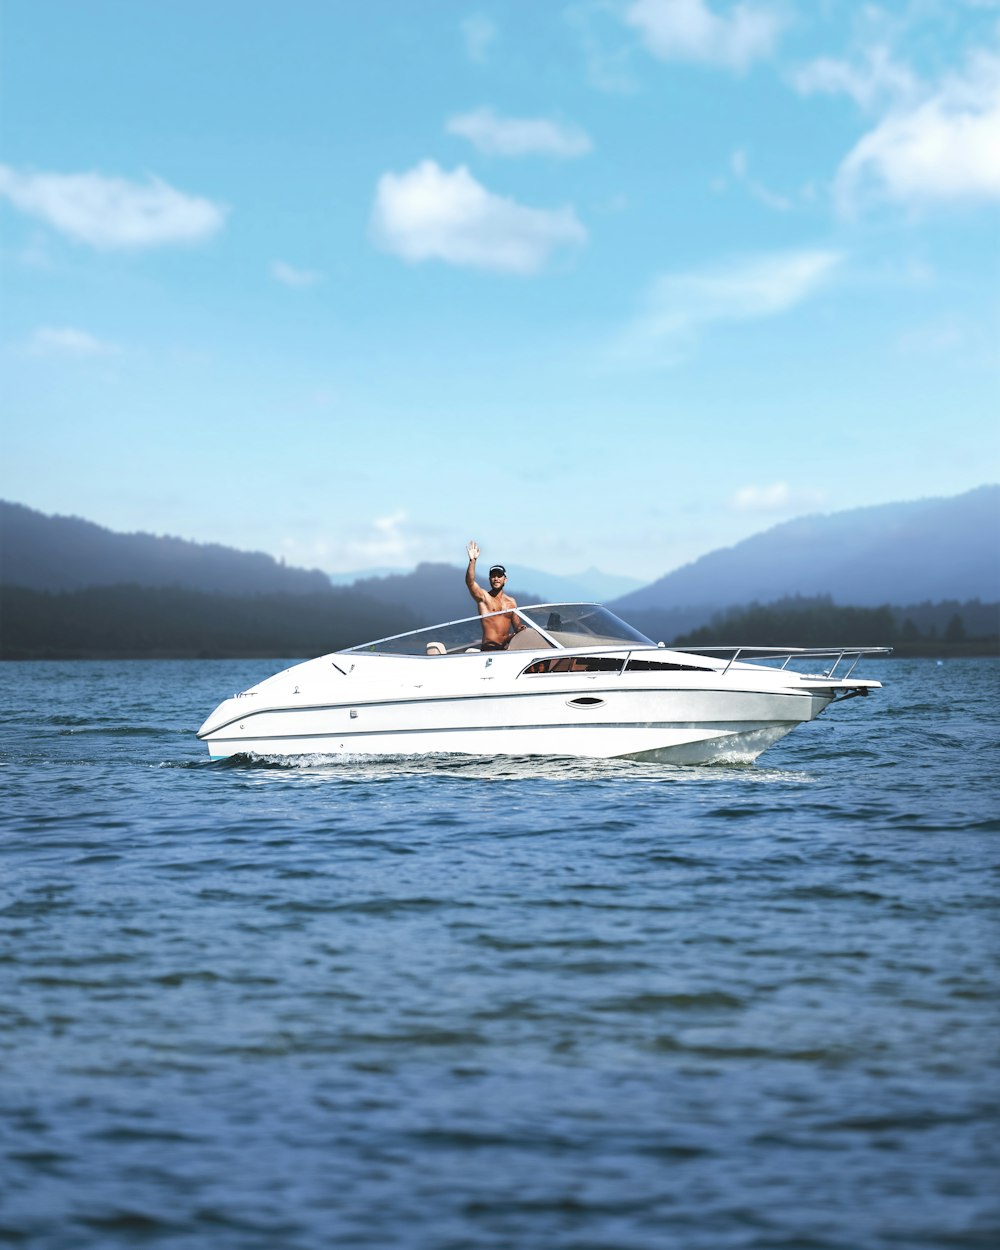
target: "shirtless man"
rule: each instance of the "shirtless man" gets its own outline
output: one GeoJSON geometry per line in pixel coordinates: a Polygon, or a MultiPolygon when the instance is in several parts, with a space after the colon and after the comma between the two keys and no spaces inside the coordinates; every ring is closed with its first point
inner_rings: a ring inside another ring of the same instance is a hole
{"type": "Polygon", "coordinates": [[[484,618],[482,622],[483,638],[480,650],[491,651],[506,649],[511,632],[520,633],[525,627],[516,613],[516,602],[504,592],[506,572],[502,565],[492,565],[489,576],[490,590],[486,591],[478,585],[475,579],[475,566],[481,550],[474,540],[467,547],[469,561],[465,580],[470,593],[477,604],[479,613],[484,618]],[[488,616],[496,612],[504,612],[503,616],[488,616]]]}

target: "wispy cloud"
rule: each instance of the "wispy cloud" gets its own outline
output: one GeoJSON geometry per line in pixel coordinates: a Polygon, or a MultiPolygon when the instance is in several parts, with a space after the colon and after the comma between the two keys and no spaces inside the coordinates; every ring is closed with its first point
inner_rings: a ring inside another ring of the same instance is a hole
{"type": "Polygon", "coordinates": [[[840,210],[850,214],[872,199],[888,199],[899,203],[917,204],[1000,199],[1000,56],[980,52],[969,61],[966,74],[949,78],[937,91],[913,106],[893,110],[855,146],[842,163],[834,184],[840,210]]]}
{"type": "Polygon", "coordinates": [[[577,126],[544,118],[517,118],[500,116],[488,108],[481,108],[472,112],[454,116],[447,121],[447,132],[466,138],[479,150],[487,154],[511,157],[530,155],[543,155],[561,158],[572,158],[584,155],[592,150],[592,143],[588,135],[577,126]]]}
{"type": "Polygon", "coordinates": [[[618,8],[606,0],[582,0],[570,4],[564,11],[564,19],[577,36],[582,52],[586,77],[589,85],[602,92],[620,95],[633,95],[640,87],[632,63],[634,50],[633,41],[622,33],[618,8]]]}
{"type": "Polygon", "coordinates": [[[543,267],[553,251],[559,247],[583,245],[588,235],[571,206],[550,210],[530,208],[486,190],[463,165],[449,173],[432,161],[425,161],[404,174],[385,173],[378,182],[372,217],[372,232],[380,246],[410,262],[438,260],[454,265],[521,274],[533,274],[543,267]]]}
{"type": "Polygon", "coordinates": [[[762,4],[738,3],[724,16],[716,15],[704,0],[635,0],[626,11],[625,21],[638,30],[649,51],[660,59],[692,61],[737,70],[745,69],[753,61],[769,56],[773,51],[784,23],[777,9],[762,4]]]}
{"type": "Polygon", "coordinates": [[[621,358],[673,364],[691,350],[700,335],[713,324],[754,320],[782,314],[817,292],[828,282],[843,258],[839,252],[818,249],[765,254],[738,260],[725,266],[686,273],[663,274],[655,280],[646,297],[644,308],[619,342],[616,353],[621,358]]]}
{"type": "Polygon", "coordinates": [[[768,207],[785,213],[793,208],[793,201],[788,197],[772,191],[751,174],[748,153],[741,148],[732,154],[730,166],[734,178],[745,187],[751,196],[768,207]]]}
{"type": "Polygon", "coordinates": [[[495,23],[484,14],[476,13],[461,21],[461,31],[467,56],[472,62],[481,63],[486,61],[490,49],[497,39],[498,31],[495,23]]]}
{"type": "Polygon", "coordinates": [[[289,537],[282,542],[283,553],[290,562],[311,567],[319,567],[332,573],[390,567],[409,568],[422,560],[435,559],[457,563],[463,548],[454,551],[454,530],[443,530],[431,526],[414,524],[406,510],[398,509],[371,519],[359,520],[356,524],[337,527],[336,536],[324,536],[325,525],[320,520],[311,520],[306,528],[308,537],[300,539],[289,537]]]}
{"type": "Polygon", "coordinates": [[[971,318],[961,312],[943,309],[931,320],[915,324],[897,334],[894,345],[897,353],[903,357],[915,357],[926,363],[929,358],[942,355],[952,361],[959,359],[964,363],[987,362],[994,368],[996,360],[996,341],[995,326],[988,321],[971,318]]]}
{"type": "Polygon", "coordinates": [[[294,288],[305,288],[313,286],[323,281],[323,274],[317,271],[297,268],[277,259],[271,263],[270,271],[273,278],[284,285],[294,288]]]}
{"type": "Polygon", "coordinates": [[[825,501],[825,493],[812,489],[794,488],[786,482],[782,481],[767,485],[748,485],[737,490],[728,502],[731,510],[742,512],[780,514],[802,511],[820,506],[825,501]]]}
{"type": "Polygon", "coordinates": [[[402,529],[409,518],[405,511],[397,510],[396,512],[374,519],[368,531],[355,538],[354,545],[354,558],[369,563],[393,563],[404,560],[410,552],[412,541],[402,529]]]}
{"type": "Polygon", "coordinates": [[[64,235],[99,249],[141,249],[169,244],[202,242],[223,226],[228,209],[207,199],[182,193],[154,176],[142,184],[92,173],[72,174],[21,172],[0,164],[0,195],[21,212],[41,220],[64,235]]]}
{"type": "Polygon", "coordinates": [[[868,110],[888,103],[893,104],[913,98],[918,89],[918,79],[908,67],[896,61],[887,46],[877,45],[866,49],[860,63],[832,58],[819,58],[797,69],[791,76],[791,84],[802,95],[824,94],[849,96],[862,108],[868,110]]]}
{"type": "Polygon", "coordinates": [[[119,355],[122,349],[116,344],[99,339],[86,331],[69,327],[39,327],[26,343],[26,349],[30,354],[47,358],[63,358],[84,359],[105,358],[119,355]]]}

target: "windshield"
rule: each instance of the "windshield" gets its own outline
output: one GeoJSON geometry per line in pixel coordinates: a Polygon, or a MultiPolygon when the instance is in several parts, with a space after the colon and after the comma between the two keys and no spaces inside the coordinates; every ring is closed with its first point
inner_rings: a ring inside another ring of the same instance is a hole
{"type": "MultiPolygon", "coordinates": [[[[511,649],[542,649],[554,646],[560,647],[634,645],[652,646],[651,641],[603,607],[592,604],[547,604],[518,608],[516,614],[526,628],[511,639],[511,649]]],[[[482,642],[482,616],[473,617],[433,626],[349,648],[349,652],[407,655],[437,655],[462,654],[478,650],[482,642]]],[[[511,613],[496,613],[492,616],[507,616],[511,613]]]]}
{"type": "Polygon", "coordinates": [[[592,646],[596,642],[611,646],[622,643],[653,646],[652,641],[603,607],[595,604],[555,604],[529,607],[521,611],[521,616],[530,616],[531,620],[562,647],[592,646]]]}

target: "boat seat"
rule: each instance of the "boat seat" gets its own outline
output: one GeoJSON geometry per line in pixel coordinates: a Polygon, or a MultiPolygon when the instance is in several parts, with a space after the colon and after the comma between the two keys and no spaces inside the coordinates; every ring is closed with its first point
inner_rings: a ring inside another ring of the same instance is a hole
{"type": "Polygon", "coordinates": [[[549,644],[536,630],[530,627],[526,628],[513,636],[508,645],[508,650],[534,649],[546,648],[549,644]]]}

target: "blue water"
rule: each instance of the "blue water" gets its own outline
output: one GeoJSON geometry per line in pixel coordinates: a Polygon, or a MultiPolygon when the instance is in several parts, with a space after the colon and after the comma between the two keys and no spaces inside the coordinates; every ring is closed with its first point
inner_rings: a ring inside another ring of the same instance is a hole
{"type": "Polygon", "coordinates": [[[328,1246],[498,1250],[994,1247],[1000,1243],[1000,1014],[997,996],[1000,664],[993,661],[881,661],[864,670],[888,683],[881,693],[833,707],[748,767],[672,769],[649,764],[437,759],[283,765],[210,762],[192,732],[219,699],[281,667],[268,662],[0,664],[0,707],[0,1241],[37,1250],[138,1246],[302,1250],[328,1246]]]}

